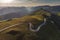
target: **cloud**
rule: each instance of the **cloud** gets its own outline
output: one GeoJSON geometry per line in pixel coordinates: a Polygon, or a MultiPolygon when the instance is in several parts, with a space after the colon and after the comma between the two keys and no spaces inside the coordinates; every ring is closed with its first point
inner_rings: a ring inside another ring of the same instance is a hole
{"type": "Polygon", "coordinates": [[[43,5],[60,5],[60,0],[16,0],[16,1],[24,3],[24,4],[27,3],[27,4],[34,3],[38,5],[38,4],[43,5]]]}
{"type": "MultiPolygon", "coordinates": [[[[60,0],[13,0],[13,2],[10,3],[16,3],[16,4],[11,4],[11,5],[20,5],[20,6],[36,6],[36,5],[60,5],[60,0]]],[[[0,5],[4,6],[4,5],[7,5],[7,4],[2,4],[0,3],[0,5]]],[[[7,2],[6,0],[5,2],[7,2]]],[[[0,1],[1,2],[1,0],[0,1]]],[[[8,2],[9,3],[9,2],[8,2]]],[[[10,4],[9,4],[10,5],[10,4]]]]}
{"type": "MultiPolygon", "coordinates": [[[[30,3],[28,2],[37,3],[59,3],[60,1],[60,0],[18,0],[20,2],[21,1],[27,3],[25,2],[30,3]]],[[[16,0],[16,1],[17,1],[17,0],[16,0]]]]}
{"type": "MultiPolygon", "coordinates": [[[[60,3],[60,0],[13,0],[13,2],[17,2],[18,4],[18,2],[23,3],[60,3]]],[[[7,2],[7,0],[0,0],[0,2],[5,2],[3,1],[7,2]]],[[[8,1],[9,1],[10,0],[8,0],[8,1]]]]}

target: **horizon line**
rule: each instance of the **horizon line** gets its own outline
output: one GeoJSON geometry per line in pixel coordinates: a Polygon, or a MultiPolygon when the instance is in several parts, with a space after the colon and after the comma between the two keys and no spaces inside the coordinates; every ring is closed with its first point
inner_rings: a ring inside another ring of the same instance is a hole
{"type": "Polygon", "coordinates": [[[60,6],[60,4],[48,4],[40,3],[41,4],[34,3],[29,3],[31,4],[27,3],[23,4],[25,3],[0,3],[0,7],[30,7],[41,6],[60,6]]]}

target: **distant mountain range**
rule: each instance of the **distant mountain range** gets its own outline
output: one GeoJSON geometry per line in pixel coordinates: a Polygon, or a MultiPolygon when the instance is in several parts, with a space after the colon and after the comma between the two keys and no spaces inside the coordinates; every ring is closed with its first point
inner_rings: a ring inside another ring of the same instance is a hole
{"type": "Polygon", "coordinates": [[[42,8],[53,13],[55,13],[60,12],[60,6],[51,6],[45,5],[47,6],[40,6],[32,7],[32,8],[34,11],[39,10],[42,8]]]}
{"type": "Polygon", "coordinates": [[[41,6],[29,7],[7,7],[0,9],[0,20],[9,19],[13,18],[20,17],[31,14],[31,12],[33,12],[41,9],[42,8],[47,11],[51,11],[49,12],[54,13],[60,12],[60,6],[51,6],[45,5],[47,6],[41,6]]]}
{"type": "Polygon", "coordinates": [[[31,8],[21,7],[5,7],[7,8],[2,8],[0,11],[0,17],[1,15],[0,20],[9,19],[11,18],[22,17],[22,16],[30,14],[30,10],[29,9],[31,8]]]}

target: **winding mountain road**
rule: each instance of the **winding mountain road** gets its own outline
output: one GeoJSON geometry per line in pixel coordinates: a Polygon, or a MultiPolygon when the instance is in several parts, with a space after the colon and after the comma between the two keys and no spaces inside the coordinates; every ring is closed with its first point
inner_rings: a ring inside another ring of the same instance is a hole
{"type": "Polygon", "coordinates": [[[2,29],[0,29],[0,32],[4,31],[15,26],[22,24],[23,23],[20,23],[16,24],[6,27],[2,29]]]}
{"type": "Polygon", "coordinates": [[[41,27],[45,25],[46,21],[46,18],[44,18],[44,22],[43,23],[39,25],[37,29],[32,29],[33,25],[30,23],[29,22],[29,27],[30,31],[37,32],[39,31],[41,27]]]}

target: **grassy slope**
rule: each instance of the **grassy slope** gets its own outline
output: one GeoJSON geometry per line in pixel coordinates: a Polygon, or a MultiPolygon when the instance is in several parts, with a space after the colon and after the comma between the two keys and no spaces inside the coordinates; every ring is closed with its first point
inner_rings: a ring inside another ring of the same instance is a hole
{"type": "Polygon", "coordinates": [[[26,21],[30,22],[28,21],[34,21],[35,19],[40,21],[41,20],[42,22],[43,19],[44,18],[38,15],[33,15],[35,16],[25,16],[21,18],[13,18],[12,20],[8,21],[6,21],[0,22],[0,29],[4,27],[9,26],[20,23],[24,23],[26,21]]]}
{"type": "MultiPolygon", "coordinates": [[[[33,16],[25,16],[21,18],[13,18],[13,19],[9,21],[5,21],[0,23],[0,29],[3,29],[4,27],[14,25],[14,24],[23,23],[23,24],[15,26],[4,31],[0,33],[0,39],[2,37],[3,40],[7,40],[11,39],[11,40],[15,40],[16,36],[17,37],[17,35],[15,36],[9,35],[5,33],[9,32],[11,30],[19,31],[24,34],[27,35],[29,34],[26,34],[31,32],[28,30],[28,23],[26,22],[32,22],[33,24],[37,24],[44,19],[43,18],[43,17],[39,15],[35,15],[33,16]],[[13,39],[13,38],[14,38],[14,39],[13,39]]],[[[31,34],[33,34],[34,37],[36,37],[35,34],[36,36],[35,32],[34,35],[32,31],[31,34]]],[[[23,37],[27,40],[28,38],[27,39],[25,37],[23,37]]],[[[30,37],[30,34],[29,35],[30,37]]],[[[27,37],[27,36],[26,35],[26,37],[27,37]]]]}
{"type": "MultiPolygon", "coordinates": [[[[60,31],[58,30],[56,25],[54,24],[48,23],[50,22],[46,23],[46,25],[41,28],[39,32],[35,33],[28,30],[28,27],[27,22],[31,22],[35,25],[42,21],[43,20],[43,16],[40,15],[38,11],[36,14],[36,15],[25,16],[21,18],[15,18],[10,21],[7,21],[0,23],[1,27],[0,25],[1,28],[0,29],[4,27],[6,27],[6,24],[8,26],[13,25],[17,23],[24,23],[20,25],[18,25],[16,26],[6,30],[0,33],[0,38],[3,38],[0,40],[16,40],[17,37],[19,38],[17,40],[23,40],[21,39],[26,40],[60,40],[60,31]],[[15,35],[5,34],[11,30],[19,31],[20,33],[19,34],[14,36],[15,35]],[[37,14],[38,14],[38,15],[37,16],[37,14]]],[[[43,13],[43,12],[42,11],[42,13],[43,13]]],[[[45,13],[45,12],[44,11],[44,13],[45,13]]]]}
{"type": "Polygon", "coordinates": [[[60,16],[60,12],[59,13],[58,11],[57,16],[60,16]]]}

